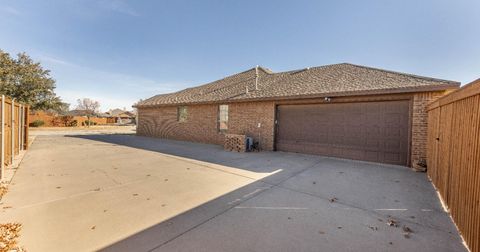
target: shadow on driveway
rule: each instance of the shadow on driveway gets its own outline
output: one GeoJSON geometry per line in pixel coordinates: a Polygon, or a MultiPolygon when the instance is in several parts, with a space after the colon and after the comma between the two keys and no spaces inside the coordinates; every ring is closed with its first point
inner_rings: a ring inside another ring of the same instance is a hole
{"type": "Polygon", "coordinates": [[[131,147],[206,163],[213,169],[215,164],[254,172],[272,174],[137,233],[104,247],[102,251],[308,251],[412,251],[420,249],[424,251],[465,251],[458,233],[447,213],[443,211],[435,191],[423,173],[416,173],[405,167],[346,160],[308,155],[278,152],[242,153],[225,152],[220,146],[127,135],[80,135],[72,137],[131,147]]]}
{"type": "Polygon", "coordinates": [[[84,135],[68,136],[72,137],[97,141],[126,146],[156,152],[203,162],[237,168],[259,173],[272,173],[280,170],[280,172],[265,178],[266,182],[276,184],[307,168],[314,166],[325,158],[317,156],[280,152],[250,152],[244,153],[223,151],[222,146],[216,145],[179,141],[122,134],[104,134],[100,135],[84,135]]]}

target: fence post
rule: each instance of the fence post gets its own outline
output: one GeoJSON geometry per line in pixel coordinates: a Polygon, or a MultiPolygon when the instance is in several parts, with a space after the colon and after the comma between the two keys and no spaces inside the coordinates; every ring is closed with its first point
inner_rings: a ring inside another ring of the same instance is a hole
{"type": "Polygon", "coordinates": [[[15,147],[15,120],[14,111],[15,101],[14,103],[15,98],[13,98],[11,102],[11,139],[11,164],[13,165],[15,153],[14,145],[15,147]]]}
{"type": "Polygon", "coordinates": [[[24,121],[25,119],[24,130],[24,140],[23,138],[24,144],[24,149],[27,150],[28,150],[29,146],[29,119],[30,107],[27,105],[25,109],[25,116],[24,121]]]}
{"type": "Polygon", "coordinates": [[[23,123],[24,125],[23,116],[23,105],[22,103],[18,109],[18,119],[20,120],[20,124],[18,126],[18,148],[21,150],[23,150],[23,123]]]}
{"type": "Polygon", "coordinates": [[[18,119],[18,124],[17,129],[18,127],[17,141],[18,143],[19,153],[22,149],[21,142],[22,136],[21,131],[22,121],[21,117],[22,109],[22,104],[19,104],[18,114],[17,121],[18,119]]]}
{"type": "Polygon", "coordinates": [[[0,174],[0,180],[3,180],[5,169],[5,145],[4,147],[5,142],[5,138],[4,134],[5,132],[4,128],[5,128],[4,122],[5,116],[4,110],[5,104],[5,97],[3,94],[1,97],[1,145],[1,155],[0,174]]]}

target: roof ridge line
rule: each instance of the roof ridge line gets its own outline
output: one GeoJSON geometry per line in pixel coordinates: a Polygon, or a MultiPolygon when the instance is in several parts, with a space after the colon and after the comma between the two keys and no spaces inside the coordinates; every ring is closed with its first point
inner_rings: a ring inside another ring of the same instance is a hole
{"type": "MultiPolygon", "coordinates": [[[[176,93],[191,89],[195,89],[201,87],[202,87],[218,82],[241,74],[246,73],[250,71],[255,70],[255,67],[253,67],[241,72],[235,73],[231,75],[227,76],[223,78],[212,81],[202,84],[201,84],[197,86],[186,88],[172,93],[176,93]]],[[[262,68],[261,66],[260,68],[262,68]]]]}
{"type": "Polygon", "coordinates": [[[424,76],[397,71],[388,70],[379,68],[362,65],[355,64],[346,62],[342,63],[339,64],[342,64],[349,65],[357,67],[363,68],[380,71],[390,73],[403,75],[416,78],[428,80],[438,81],[443,82],[447,82],[461,84],[461,82],[450,80],[436,78],[424,76]]]}
{"type": "Polygon", "coordinates": [[[267,74],[276,74],[275,72],[268,68],[260,66],[259,64],[258,67],[258,68],[265,72],[267,74]]]}
{"type": "Polygon", "coordinates": [[[331,64],[323,65],[319,66],[315,66],[300,68],[292,70],[285,71],[279,72],[275,72],[272,74],[279,74],[294,73],[302,71],[309,70],[315,68],[323,68],[335,66],[338,65],[347,64],[349,63],[335,63],[331,64]]]}
{"type": "Polygon", "coordinates": [[[248,86],[248,81],[251,79],[247,79],[245,80],[238,81],[233,83],[220,88],[215,89],[211,91],[205,93],[197,94],[192,95],[192,97],[194,97],[200,95],[204,95],[214,93],[218,91],[220,91],[230,87],[238,85],[242,83],[247,83],[248,86]]]}

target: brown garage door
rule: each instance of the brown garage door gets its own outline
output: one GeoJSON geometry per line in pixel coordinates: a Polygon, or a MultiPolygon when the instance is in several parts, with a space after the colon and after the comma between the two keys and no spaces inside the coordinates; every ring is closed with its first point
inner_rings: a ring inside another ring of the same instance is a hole
{"type": "Polygon", "coordinates": [[[291,105],[278,105],[277,110],[277,133],[276,146],[277,150],[282,151],[305,153],[393,164],[407,165],[408,150],[409,108],[409,101],[388,101],[382,102],[335,103],[323,104],[291,105]]]}

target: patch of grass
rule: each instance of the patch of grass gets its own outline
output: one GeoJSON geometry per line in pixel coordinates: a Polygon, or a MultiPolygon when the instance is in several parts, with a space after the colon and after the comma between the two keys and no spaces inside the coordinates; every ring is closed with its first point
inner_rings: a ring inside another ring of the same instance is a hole
{"type": "Polygon", "coordinates": [[[18,246],[17,241],[18,236],[19,238],[19,233],[21,229],[22,225],[18,223],[8,223],[4,224],[0,224],[0,252],[15,251],[19,252],[23,252],[27,251],[23,248],[18,246]]]}

